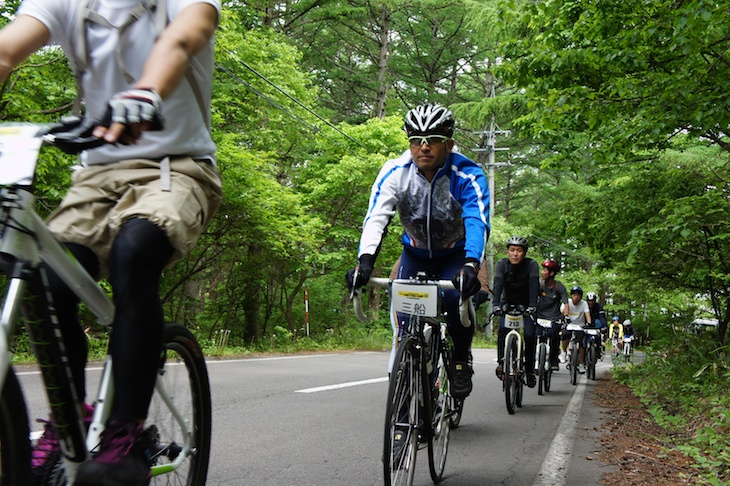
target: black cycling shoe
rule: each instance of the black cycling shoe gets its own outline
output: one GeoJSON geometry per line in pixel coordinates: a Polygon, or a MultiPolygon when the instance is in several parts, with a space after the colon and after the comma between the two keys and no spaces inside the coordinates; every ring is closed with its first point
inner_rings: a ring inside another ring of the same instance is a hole
{"type": "Polygon", "coordinates": [[[500,365],[499,364],[495,370],[495,373],[497,377],[500,381],[503,380],[503,375],[504,375],[502,366],[500,365]]]}
{"type": "Polygon", "coordinates": [[[464,362],[456,362],[454,365],[454,378],[451,387],[451,393],[454,398],[463,399],[467,397],[472,392],[472,379],[473,371],[470,365],[464,362]]]}
{"type": "Polygon", "coordinates": [[[535,374],[531,373],[527,373],[526,378],[527,383],[526,383],[529,388],[533,388],[537,385],[537,380],[535,374]]]}

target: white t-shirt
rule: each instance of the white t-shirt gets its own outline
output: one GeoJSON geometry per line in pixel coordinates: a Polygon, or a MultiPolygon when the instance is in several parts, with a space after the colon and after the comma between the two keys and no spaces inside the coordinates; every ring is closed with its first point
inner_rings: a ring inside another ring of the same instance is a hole
{"type": "MultiPolygon", "coordinates": [[[[106,163],[132,158],[160,159],[169,155],[185,155],[213,161],[216,147],[210,135],[210,129],[188,80],[185,76],[175,91],[163,101],[161,112],[165,119],[165,130],[156,132],[145,132],[136,145],[105,146],[83,153],[82,160],[86,165],[106,163]]],[[[87,113],[98,120],[102,118],[110,98],[116,93],[130,89],[132,85],[125,78],[116,57],[117,31],[94,22],[87,22],[86,36],[90,62],[82,80],[87,113]]],[[[51,32],[50,43],[59,44],[73,65],[74,45],[77,38],[78,11],[86,6],[88,0],[24,0],[18,11],[18,15],[29,15],[41,21],[51,32]]],[[[134,79],[139,79],[147,58],[154,44],[156,32],[153,15],[145,14],[128,28],[123,38],[122,54],[124,66],[134,79]]],[[[191,61],[191,68],[202,96],[206,111],[210,112],[213,63],[213,38],[210,43],[199,51],[191,61]]],[[[139,5],[140,0],[99,0],[97,12],[117,27],[127,20],[130,10],[139,5]]],[[[188,6],[197,3],[206,3],[215,7],[220,14],[220,0],[167,0],[168,18],[173,19],[188,6]]]]}
{"type": "Polygon", "coordinates": [[[578,304],[574,306],[572,299],[569,299],[568,306],[569,304],[569,313],[568,317],[571,319],[571,323],[573,324],[586,325],[586,312],[589,312],[589,307],[586,301],[580,300],[578,304]]]}

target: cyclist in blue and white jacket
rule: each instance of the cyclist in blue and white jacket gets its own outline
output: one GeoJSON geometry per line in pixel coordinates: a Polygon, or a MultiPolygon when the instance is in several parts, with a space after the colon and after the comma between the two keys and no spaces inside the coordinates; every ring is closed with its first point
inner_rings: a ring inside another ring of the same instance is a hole
{"type": "MultiPolygon", "coordinates": [[[[405,128],[411,148],[401,156],[385,163],[373,185],[360,243],[358,273],[353,269],[347,273],[347,286],[362,287],[369,279],[386,229],[397,210],[404,230],[402,237],[403,251],[397,278],[415,277],[418,271],[425,271],[430,278],[451,279],[457,288],[462,285],[464,297],[471,297],[481,289],[477,276],[489,231],[489,194],[487,181],[483,171],[476,163],[453,151],[454,118],[451,111],[439,105],[425,104],[410,110],[405,118],[405,128]]],[[[454,342],[455,379],[451,391],[458,398],[466,397],[472,391],[470,349],[475,326],[461,326],[458,309],[459,291],[447,291],[444,298],[448,331],[454,342]]]]}

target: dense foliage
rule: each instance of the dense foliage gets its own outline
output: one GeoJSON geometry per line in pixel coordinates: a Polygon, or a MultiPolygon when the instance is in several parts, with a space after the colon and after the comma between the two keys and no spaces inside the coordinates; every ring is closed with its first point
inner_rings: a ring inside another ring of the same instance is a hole
{"type": "MultiPolygon", "coordinates": [[[[457,147],[482,164],[494,159],[494,211],[489,249],[497,259],[509,234],[524,234],[532,243],[529,255],[538,260],[553,256],[563,264],[562,282],[597,292],[609,313],[632,319],[640,335],[661,348],[668,342],[654,339],[670,332],[683,337],[687,324],[697,317],[715,317],[720,324],[701,355],[721,367],[730,313],[730,172],[728,142],[728,11],[730,0],[647,1],[517,0],[293,0],[226,1],[217,40],[213,122],[225,194],[222,209],[191,255],[164,275],[163,294],[166,316],[196,329],[203,342],[249,350],[271,345],[296,347],[374,338],[387,346],[389,330],[383,294],[371,294],[368,324],[355,323],[345,291],[343,273],[355,263],[359,232],[373,178],[384,161],[401,153],[407,147],[400,122],[406,109],[425,100],[449,105],[457,113],[457,147]],[[498,130],[497,147],[509,150],[489,154],[485,149],[489,127],[498,130]]],[[[50,121],[68,112],[75,95],[72,74],[58,48],[47,48],[30,58],[1,86],[0,121],[50,121]]],[[[43,155],[38,192],[43,212],[52,210],[68,185],[70,159],[48,150],[43,155]]],[[[398,255],[398,221],[394,221],[375,270],[385,276],[398,255]]],[[[2,2],[0,23],[11,19],[18,2],[2,2]]],[[[697,378],[681,377],[690,386],[697,378]]]]}

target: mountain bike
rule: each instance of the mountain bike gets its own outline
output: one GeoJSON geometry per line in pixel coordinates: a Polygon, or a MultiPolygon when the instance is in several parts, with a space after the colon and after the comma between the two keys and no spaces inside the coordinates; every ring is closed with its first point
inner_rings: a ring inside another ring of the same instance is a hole
{"type": "Polygon", "coordinates": [[[546,392],[550,391],[552,372],[553,372],[550,360],[551,350],[549,332],[557,322],[549,319],[537,318],[537,334],[536,361],[537,367],[538,395],[542,395],[546,392]]]}
{"type": "MultiPolygon", "coordinates": [[[[108,327],[113,321],[114,306],[104,291],[73,257],[58,243],[34,209],[33,185],[37,161],[42,145],[53,145],[68,153],[74,153],[106,143],[90,135],[90,126],[76,120],[56,125],[0,124],[0,272],[8,278],[0,317],[0,486],[29,485],[31,447],[27,409],[22,390],[11,363],[11,350],[20,327],[21,316],[41,372],[56,433],[62,450],[61,459],[49,472],[44,484],[59,486],[73,484],[80,464],[96,449],[110,411],[114,390],[111,355],[106,356],[92,420],[87,432],[82,420],[82,403],[75,390],[63,340],[48,285],[47,268],[53,269],[95,315],[98,323],[108,327]]],[[[167,324],[154,394],[145,428],[152,478],[149,484],[170,484],[205,485],[209,461],[211,434],[211,401],[208,375],[200,346],[191,332],[178,324],[167,324]]]]}
{"type": "MultiPolygon", "coordinates": [[[[427,446],[430,476],[434,482],[440,482],[444,471],[452,425],[459,422],[463,403],[451,396],[450,385],[453,378],[452,349],[447,333],[441,301],[442,290],[455,289],[450,280],[429,280],[423,275],[413,279],[397,279],[371,278],[367,285],[390,288],[391,311],[407,315],[407,322],[399,328],[398,344],[393,367],[390,374],[385,423],[383,460],[385,485],[412,485],[414,476],[417,453],[420,447],[427,446]]],[[[474,313],[469,299],[460,305],[462,322],[472,326],[474,313]]],[[[352,295],[355,312],[361,321],[365,321],[359,289],[354,289],[352,295]]]]}
{"type": "Polygon", "coordinates": [[[581,325],[568,322],[565,327],[565,331],[570,332],[570,338],[567,350],[568,362],[567,366],[570,376],[570,384],[577,385],[578,380],[579,352],[581,345],[580,340],[582,336],[583,327],[581,325]],[[577,335],[578,332],[581,332],[581,335],[577,335]]]}
{"type": "Polygon", "coordinates": [[[502,311],[504,318],[504,327],[510,330],[505,337],[505,344],[502,368],[503,369],[502,384],[508,414],[514,414],[516,409],[522,407],[522,403],[526,372],[524,368],[524,361],[525,345],[519,330],[524,328],[524,317],[527,313],[525,306],[509,304],[502,311]]]}
{"type": "Polygon", "coordinates": [[[595,380],[596,378],[596,365],[598,353],[598,348],[601,338],[600,329],[593,327],[582,327],[587,337],[587,343],[585,352],[586,370],[588,379],[595,380]]]}
{"type": "Polygon", "coordinates": [[[632,335],[625,335],[623,339],[623,357],[626,362],[630,362],[634,351],[634,347],[633,343],[634,339],[632,335]]]}

